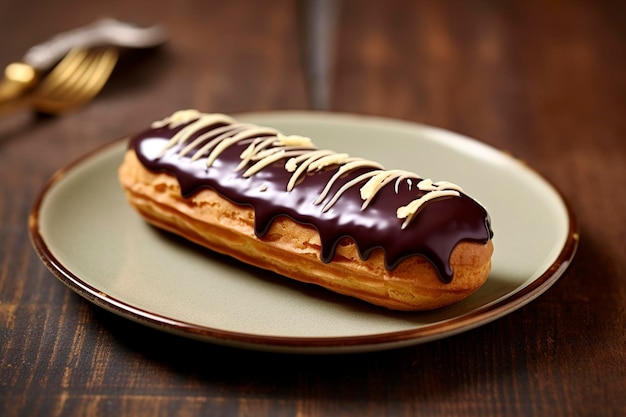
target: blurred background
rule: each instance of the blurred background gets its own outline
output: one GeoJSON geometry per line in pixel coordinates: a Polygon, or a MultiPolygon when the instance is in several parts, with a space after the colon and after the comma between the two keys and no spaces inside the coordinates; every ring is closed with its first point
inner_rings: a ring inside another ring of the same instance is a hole
{"type": "MultiPolygon", "coordinates": [[[[505,140],[513,152],[523,152],[524,146],[542,146],[544,136],[565,137],[575,129],[595,130],[608,122],[619,122],[618,114],[597,114],[597,103],[620,99],[610,92],[624,85],[609,84],[623,68],[610,65],[623,37],[623,3],[615,1],[443,1],[406,1],[338,0],[336,43],[332,49],[330,110],[391,116],[449,128],[494,143],[505,140]],[[511,128],[510,120],[540,129],[532,132],[511,128]]],[[[107,109],[126,116],[114,125],[132,130],[157,115],[169,113],[172,109],[192,107],[208,111],[232,112],[309,108],[305,72],[302,62],[301,22],[298,18],[298,1],[286,0],[248,1],[118,1],[94,2],[33,0],[28,8],[21,1],[1,0],[0,5],[1,56],[6,63],[20,58],[27,48],[57,33],[89,23],[103,17],[113,17],[143,25],[162,24],[171,37],[161,56],[114,78],[88,111],[102,115],[107,109]]],[[[605,110],[620,108],[609,104],[605,110]]]]}

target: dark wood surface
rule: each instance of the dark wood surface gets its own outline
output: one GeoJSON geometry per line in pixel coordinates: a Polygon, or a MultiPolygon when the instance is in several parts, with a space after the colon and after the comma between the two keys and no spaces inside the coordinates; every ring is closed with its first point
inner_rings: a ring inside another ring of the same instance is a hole
{"type": "Polygon", "coordinates": [[[120,68],[100,96],[86,107],[58,118],[39,118],[24,112],[0,119],[0,416],[353,416],[626,416],[626,192],[626,3],[619,1],[468,0],[464,1],[343,0],[335,54],[331,110],[391,117],[434,125],[469,135],[520,157],[554,183],[569,200],[579,222],[581,242],[574,262],[561,279],[539,299],[499,320],[456,336],[417,346],[375,353],[335,356],[295,356],[235,350],[171,336],[128,321],[90,304],[60,283],[40,262],[29,242],[27,227],[28,212],[45,181],[58,169],[88,151],[138,129],[178,108],[191,108],[229,113],[256,110],[308,109],[306,85],[300,58],[295,4],[289,1],[77,1],[0,0],[0,64],[18,60],[27,48],[53,34],[107,15],[143,24],[162,23],[172,36],[166,49],[120,68]]]}

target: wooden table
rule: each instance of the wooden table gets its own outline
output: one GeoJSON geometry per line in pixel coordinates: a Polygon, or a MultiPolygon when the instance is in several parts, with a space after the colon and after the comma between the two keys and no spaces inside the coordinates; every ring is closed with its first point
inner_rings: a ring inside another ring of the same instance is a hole
{"type": "Polygon", "coordinates": [[[27,220],[31,207],[44,183],[57,170],[83,154],[183,107],[230,113],[261,110],[308,109],[306,85],[300,60],[295,5],[289,1],[110,1],[95,3],[72,0],[49,2],[0,0],[0,63],[18,60],[28,47],[54,34],[107,15],[144,24],[163,23],[172,37],[166,49],[118,72],[94,103],[59,118],[37,118],[22,111],[0,121],[0,416],[164,416],[168,415],[255,416],[617,416],[626,415],[626,193],[626,3],[615,1],[487,1],[344,0],[340,16],[330,110],[384,116],[438,126],[465,134],[509,152],[527,162],[559,188],[575,211],[582,239],[572,266],[550,290],[528,305],[492,323],[449,338],[402,349],[354,355],[306,356],[236,350],[177,337],[139,325],[95,307],[60,283],[40,262],[29,242],[27,220]]]}

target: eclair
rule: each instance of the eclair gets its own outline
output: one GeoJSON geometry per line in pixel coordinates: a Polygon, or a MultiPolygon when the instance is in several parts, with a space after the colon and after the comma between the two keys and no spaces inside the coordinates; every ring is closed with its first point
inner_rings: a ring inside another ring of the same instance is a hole
{"type": "Polygon", "coordinates": [[[488,278],[493,250],[490,218],[485,208],[453,182],[432,180],[404,170],[385,168],[377,162],[316,147],[310,138],[238,121],[227,115],[202,113],[195,110],[182,110],[154,123],[147,129],[131,137],[119,171],[119,179],[128,201],[147,222],[212,250],[301,282],[319,285],[332,291],[392,310],[418,311],[439,308],[462,300],[480,288],[488,278]]]}

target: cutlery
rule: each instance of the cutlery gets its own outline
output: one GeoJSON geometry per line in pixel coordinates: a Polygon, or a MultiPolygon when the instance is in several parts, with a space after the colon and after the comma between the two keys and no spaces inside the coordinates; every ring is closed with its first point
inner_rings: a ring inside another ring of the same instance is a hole
{"type": "Polygon", "coordinates": [[[43,43],[29,49],[22,60],[8,65],[0,82],[0,115],[27,105],[40,112],[52,114],[58,114],[72,109],[88,101],[99,92],[110,75],[117,61],[119,48],[150,48],[162,44],[166,38],[164,30],[158,26],[143,28],[107,17],[89,25],[60,34],[43,43]]]}
{"type": "Polygon", "coordinates": [[[93,98],[102,88],[108,79],[118,59],[118,51],[114,48],[97,48],[88,50],[79,49],[70,51],[51,71],[32,92],[28,99],[30,106],[38,112],[53,115],[57,115],[74,109],[84,104],[93,98]]]}
{"type": "Polygon", "coordinates": [[[310,107],[317,110],[327,110],[330,106],[331,83],[336,31],[340,5],[340,0],[299,0],[299,16],[301,28],[301,38],[309,101],[310,107]]]}

